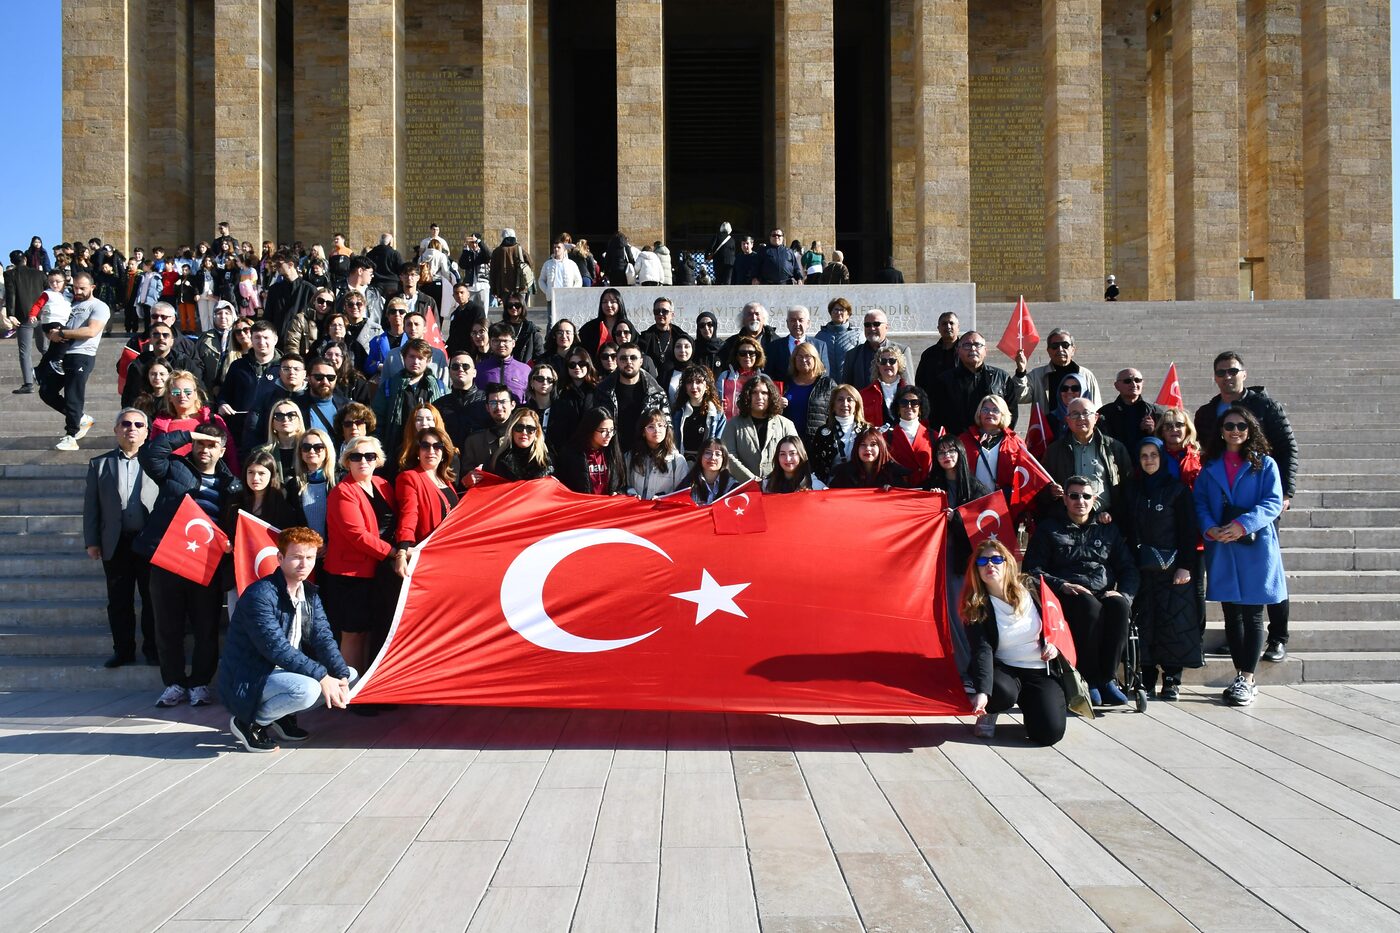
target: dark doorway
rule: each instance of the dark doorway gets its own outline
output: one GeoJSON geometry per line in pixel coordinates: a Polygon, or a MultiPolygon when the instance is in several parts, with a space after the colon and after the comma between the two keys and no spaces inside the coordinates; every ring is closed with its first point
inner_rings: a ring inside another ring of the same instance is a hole
{"type": "Polygon", "coordinates": [[[668,3],[664,7],[667,237],[671,251],[705,249],[722,220],[731,222],[736,237],[753,232],[763,226],[765,206],[772,189],[771,132],[772,99],[773,17],[770,5],[760,3],[719,0],[704,4],[668,3]]]}
{"type": "Polygon", "coordinates": [[[594,254],[599,255],[618,226],[617,194],[616,59],[615,5],[611,2],[564,2],[553,0],[550,7],[550,120],[551,158],[549,236],[567,230],[576,239],[587,238],[594,254]]]}
{"type": "MultiPolygon", "coordinates": [[[[855,282],[870,282],[883,267],[891,248],[891,215],[889,181],[888,111],[888,25],[890,13],[888,0],[835,0],[835,14],[836,197],[836,248],[841,250],[855,282]]],[[[824,243],[829,257],[832,246],[824,243]]]]}

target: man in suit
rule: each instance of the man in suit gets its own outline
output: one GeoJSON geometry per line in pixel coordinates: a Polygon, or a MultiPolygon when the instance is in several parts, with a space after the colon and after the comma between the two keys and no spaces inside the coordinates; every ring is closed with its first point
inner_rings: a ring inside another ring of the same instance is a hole
{"type": "Polygon", "coordinates": [[[10,253],[11,268],[4,270],[5,304],[12,316],[21,322],[17,337],[22,385],[12,394],[32,394],[34,390],[33,351],[37,348],[41,354],[47,345],[47,341],[29,318],[30,309],[44,292],[46,275],[42,269],[28,267],[23,252],[16,250],[10,253]]]}
{"type": "Polygon", "coordinates": [[[112,669],[135,661],[135,595],[140,592],[142,650],[148,664],[158,664],[152,603],[149,591],[149,562],[132,550],[132,543],[143,528],[158,497],[159,485],[143,470],[136,456],[150,431],[146,414],[137,408],[124,408],[117,416],[115,426],[117,448],[91,460],[86,480],[84,512],[84,541],[88,557],[102,561],[107,583],[108,615],[115,653],[103,664],[112,669]]]}
{"type": "Polygon", "coordinates": [[[810,310],[802,305],[789,307],[786,318],[789,334],[769,341],[765,347],[766,364],[765,372],[776,381],[782,382],[790,378],[789,369],[792,353],[799,344],[809,342],[817,352],[825,372],[831,372],[829,349],[825,342],[810,331],[810,310]]]}

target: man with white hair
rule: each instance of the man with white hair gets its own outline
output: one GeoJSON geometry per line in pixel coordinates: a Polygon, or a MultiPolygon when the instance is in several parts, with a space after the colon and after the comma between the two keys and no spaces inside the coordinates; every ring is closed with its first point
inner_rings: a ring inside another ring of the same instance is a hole
{"type": "Polygon", "coordinates": [[[881,308],[870,308],[865,313],[863,323],[865,342],[849,351],[845,357],[842,378],[842,382],[858,387],[864,387],[874,381],[873,368],[879,350],[891,347],[898,348],[906,362],[914,358],[909,347],[896,344],[889,340],[889,326],[887,314],[881,308]]]}
{"type": "Polygon", "coordinates": [[[791,355],[801,343],[810,343],[817,352],[824,371],[831,371],[829,347],[811,331],[811,312],[806,306],[796,305],[789,308],[786,315],[788,335],[775,338],[765,346],[766,365],[765,372],[776,381],[788,380],[791,355]]]}
{"type": "Polygon", "coordinates": [[[734,352],[741,337],[747,336],[757,339],[762,347],[777,337],[776,329],[767,323],[769,318],[767,307],[757,301],[750,301],[742,309],[739,316],[739,330],[724,341],[720,354],[721,364],[727,366],[734,365],[734,352]]]}

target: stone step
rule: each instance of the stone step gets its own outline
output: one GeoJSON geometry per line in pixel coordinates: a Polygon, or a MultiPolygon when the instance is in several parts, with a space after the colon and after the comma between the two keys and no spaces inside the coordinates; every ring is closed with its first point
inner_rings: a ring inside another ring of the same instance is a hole
{"type": "Polygon", "coordinates": [[[4,593],[5,598],[0,601],[0,625],[26,625],[31,626],[76,624],[105,626],[107,622],[105,586],[101,591],[86,597],[66,592],[59,594],[51,594],[51,598],[33,600],[4,593]]]}
{"type": "Polygon", "coordinates": [[[80,533],[67,533],[63,534],[0,534],[0,555],[21,556],[25,555],[46,554],[83,555],[85,560],[83,538],[80,533]]]}
{"type": "Polygon", "coordinates": [[[1391,595],[1346,593],[1325,595],[1305,594],[1290,598],[1290,621],[1339,621],[1344,622],[1367,621],[1400,621],[1400,598],[1391,595]]]}
{"type": "Polygon", "coordinates": [[[37,556],[23,553],[0,553],[0,579],[13,578],[45,579],[55,583],[76,579],[104,579],[101,562],[89,558],[83,549],[62,553],[46,553],[37,556]]]}
{"type": "Polygon", "coordinates": [[[81,664],[90,662],[93,658],[102,659],[112,652],[112,641],[109,627],[89,625],[20,626],[0,624],[0,657],[41,657],[81,664]]]}
{"type": "Polygon", "coordinates": [[[51,516],[80,515],[83,507],[83,500],[81,494],[55,495],[51,493],[26,497],[9,495],[0,489],[0,516],[51,516]]]}
{"type": "Polygon", "coordinates": [[[1289,526],[1296,527],[1331,528],[1336,527],[1359,528],[1400,528],[1400,508],[1294,508],[1285,514],[1284,522],[1289,526]]]}
{"type": "Polygon", "coordinates": [[[1317,570],[1334,571],[1400,571],[1400,546],[1393,548],[1354,548],[1346,547],[1324,548],[1284,548],[1284,565],[1288,570],[1307,571],[1317,570]]]}
{"type": "MultiPolygon", "coordinates": [[[[1400,594],[1400,571],[1390,570],[1370,570],[1363,572],[1348,570],[1313,570],[1293,569],[1286,554],[1284,561],[1290,597],[1295,598],[1307,595],[1324,596],[1338,594],[1400,594]]],[[[1400,603],[1395,607],[1400,613],[1400,603]]]]}
{"type": "Polygon", "coordinates": [[[1377,548],[1384,549],[1400,547],[1400,530],[1392,528],[1352,528],[1348,527],[1328,528],[1290,527],[1287,518],[1280,532],[1281,543],[1286,553],[1295,547],[1328,548],[1377,548]]]}
{"type": "MultiPolygon", "coordinates": [[[[1382,475],[1353,472],[1340,473],[1320,473],[1310,469],[1300,473],[1298,482],[1301,489],[1311,491],[1364,491],[1400,485],[1400,480],[1388,480],[1382,475]]],[[[1354,461],[1341,465],[1345,469],[1350,470],[1354,468],[1354,461]]]]}
{"type": "Polygon", "coordinates": [[[88,470],[87,462],[48,463],[0,464],[0,478],[6,481],[0,489],[9,488],[11,480],[27,480],[31,479],[50,480],[71,480],[84,481],[88,470]]]}
{"type": "Polygon", "coordinates": [[[1308,463],[1329,462],[1340,463],[1342,457],[1373,458],[1394,458],[1400,454],[1400,442],[1374,442],[1365,440],[1353,444],[1349,443],[1344,446],[1336,442],[1328,443],[1298,443],[1298,455],[1301,462],[1308,463]]]}
{"type": "Polygon", "coordinates": [[[105,652],[82,663],[43,657],[0,657],[0,691],[35,690],[81,690],[104,689],[150,690],[152,705],[161,690],[162,683],[158,667],[137,663],[110,670],[103,668],[100,664],[110,652],[110,644],[105,652]]]}
{"type": "Polygon", "coordinates": [[[0,576],[0,593],[4,594],[7,601],[46,600],[61,594],[65,598],[100,598],[105,596],[106,589],[104,577],[99,573],[60,581],[50,578],[26,576],[0,576]]]}
{"type": "Polygon", "coordinates": [[[82,514],[72,514],[22,515],[0,515],[0,535],[60,533],[72,534],[82,532],[82,514]]]}
{"type": "MultiPolygon", "coordinates": [[[[1400,490],[1374,489],[1376,490],[1322,491],[1315,492],[1301,491],[1292,499],[1291,510],[1332,508],[1345,509],[1368,508],[1400,508],[1400,490]]],[[[1393,479],[1390,484],[1395,485],[1393,479]]]]}
{"type": "Polygon", "coordinates": [[[86,468],[82,476],[64,475],[45,477],[6,479],[0,486],[0,501],[9,500],[31,500],[38,497],[67,496],[77,495],[79,511],[82,505],[82,496],[85,490],[86,468]]]}

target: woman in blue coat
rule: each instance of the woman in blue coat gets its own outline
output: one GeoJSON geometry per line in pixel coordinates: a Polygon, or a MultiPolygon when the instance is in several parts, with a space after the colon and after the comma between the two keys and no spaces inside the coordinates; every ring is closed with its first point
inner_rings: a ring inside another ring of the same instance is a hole
{"type": "Polygon", "coordinates": [[[1283,508],[1281,477],[1257,418],[1247,410],[1233,405],[1221,413],[1216,433],[1204,439],[1204,464],[1194,487],[1195,509],[1204,535],[1207,599],[1222,602],[1228,643],[1237,672],[1235,680],[1222,694],[1227,705],[1250,706],[1257,694],[1254,671],[1265,643],[1264,607],[1287,599],[1286,585],[1275,522],[1283,508]]]}

